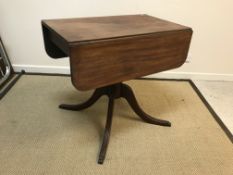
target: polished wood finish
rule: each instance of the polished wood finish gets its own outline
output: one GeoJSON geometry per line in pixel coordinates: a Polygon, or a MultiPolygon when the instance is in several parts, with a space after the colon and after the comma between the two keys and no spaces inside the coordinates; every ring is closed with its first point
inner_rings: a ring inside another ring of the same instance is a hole
{"type": "Polygon", "coordinates": [[[109,97],[108,109],[106,123],[104,132],[103,139],[99,155],[98,162],[99,164],[103,164],[103,163],[105,159],[108,146],[109,142],[111,129],[112,121],[113,112],[114,106],[114,97],[109,97]]]}
{"type": "Polygon", "coordinates": [[[71,77],[73,85],[79,90],[85,90],[96,89],[92,96],[86,102],[76,105],[61,104],[59,107],[63,109],[78,111],[89,107],[95,103],[102,95],[107,95],[109,99],[106,124],[99,156],[98,163],[102,164],[105,158],[110,136],[114,104],[114,100],[118,98],[124,98],[139,117],[146,122],[153,124],[164,126],[171,126],[171,122],[154,118],[144,112],[140,107],[132,90],[127,84],[120,83],[124,81],[181,66],[185,61],[189,48],[192,32],[191,28],[146,15],[129,15],[125,16],[100,17],[90,18],[61,19],[53,20],[42,20],[42,26],[45,46],[47,54],[53,58],[60,58],[70,56],[71,77]]]}
{"type": "Polygon", "coordinates": [[[70,43],[76,44],[85,42],[90,41],[92,42],[98,40],[118,38],[130,36],[143,35],[153,33],[165,32],[170,31],[178,30],[191,29],[190,28],[154,17],[147,15],[125,15],[123,16],[116,16],[100,17],[82,18],[66,19],[44,20],[43,19],[42,24],[59,35],[66,41],[70,43]]]}
{"type": "Polygon", "coordinates": [[[175,68],[181,66],[185,61],[188,51],[192,33],[192,29],[187,27],[146,15],[130,15],[126,16],[101,17],[89,18],[64,19],[52,20],[43,20],[42,23],[46,50],[49,55],[54,58],[58,58],[70,56],[71,76],[73,85],[79,90],[88,90],[97,88],[143,76],[169,69],[175,68]]]}
{"type": "Polygon", "coordinates": [[[59,107],[59,108],[68,110],[79,111],[87,108],[94,104],[102,95],[107,95],[109,99],[107,117],[106,124],[104,132],[102,144],[98,160],[98,163],[101,164],[104,162],[109,141],[112,122],[113,110],[114,104],[114,100],[120,98],[124,98],[139,117],[146,122],[157,125],[170,127],[171,123],[168,121],[159,119],[152,117],[146,113],[141,109],[131,88],[127,85],[122,83],[117,83],[119,84],[116,84],[96,89],[92,96],[85,102],[81,104],[76,104],[72,105],[62,104],[59,107]]]}

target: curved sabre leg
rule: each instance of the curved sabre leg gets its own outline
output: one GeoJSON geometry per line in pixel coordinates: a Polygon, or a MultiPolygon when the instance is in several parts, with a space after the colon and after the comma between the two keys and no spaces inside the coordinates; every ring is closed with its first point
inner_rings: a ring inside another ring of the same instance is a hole
{"type": "Polygon", "coordinates": [[[149,123],[157,125],[166,126],[170,127],[171,125],[172,124],[168,121],[159,119],[152,117],[144,112],[140,107],[132,90],[128,85],[124,84],[122,84],[122,92],[121,96],[125,98],[131,107],[138,116],[145,121],[149,123]]]}
{"type": "Polygon", "coordinates": [[[113,111],[114,105],[114,98],[110,97],[109,96],[108,110],[106,123],[105,128],[102,144],[99,155],[98,163],[101,164],[103,164],[105,158],[108,145],[110,137],[111,128],[112,122],[113,111]]]}
{"type": "Polygon", "coordinates": [[[95,103],[101,96],[105,94],[105,93],[104,89],[96,89],[94,93],[92,95],[87,101],[80,104],[71,105],[69,104],[63,104],[59,105],[59,108],[69,110],[77,111],[82,110],[89,107],[95,103]]]}

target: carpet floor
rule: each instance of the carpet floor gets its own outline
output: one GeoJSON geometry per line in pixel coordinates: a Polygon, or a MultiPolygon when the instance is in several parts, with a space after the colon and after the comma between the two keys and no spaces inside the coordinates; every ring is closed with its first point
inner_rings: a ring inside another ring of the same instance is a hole
{"type": "Polygon", "coordinates": [[[69,77],[24,75],[0,102],[0,175],[17,174],[38,174],[53,175],[65,174],[70,175],[74,174],[113,175],[125,174],[182,175],[233,175],[233,146],[231,141],[209,111],[192,87],[187,81],[134,80],[126,82],[132,87],[141,106],[147,113],[162,119],[168,120],[172,123],[172,127],[163,127],[149,124],[140,120],[123,99],[116,100],[114,112],[111,137],[105,161],[103,165],[96,164],[101,143],[107,110],[107,98],[103,97],[94,105],[88,109],[79,112],[62,110],[57,107],[61,103],[78,103],[84,101],[91,95],[92,91],[84,92],[78,92],[72,86],[69,77]]]}

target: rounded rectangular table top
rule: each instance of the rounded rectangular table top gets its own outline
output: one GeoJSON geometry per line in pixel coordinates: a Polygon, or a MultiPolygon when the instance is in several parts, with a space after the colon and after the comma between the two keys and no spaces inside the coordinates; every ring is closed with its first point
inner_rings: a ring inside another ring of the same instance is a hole
{"type": "Polygon", "coordinates": [[[142,35],[160,32],[179,30],[190,29],[190,28],[164,20],[154,17],[146,15],[124,15],[120,16],[97,17],[87,18],[80,18],[62,19],[42,20],[42,24],[51,29],[59,35],[65,40],[69,43],[78,42],[98,40],[105,39],[123,37],[138,35],[142,35]]]}
{"type": "Polygon", "coordinates": [[[192,34],[192,29],[187,27],[164,20],[146,15],[126,15],[122,16],[111,16],[103,17],[81,18],[64,19],[46,20],[42,20],[42,26],[46,51],[51,58],[60,58],[70,56],[70,62],[72,82],[75,87],[80,90],[89,90],[117,83],[139,77],[145,76],[154,73],[178,67],[184,63],[187,56],[192,34]]]}

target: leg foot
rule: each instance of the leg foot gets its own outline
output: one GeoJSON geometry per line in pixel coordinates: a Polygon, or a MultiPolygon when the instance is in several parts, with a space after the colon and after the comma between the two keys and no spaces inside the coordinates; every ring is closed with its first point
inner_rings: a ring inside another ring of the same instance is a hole
{"type": "Polygon", "coordinates": [[[109,98],[108,109],[106,124],[103,138],[102,144],[99,155],[98,162],[99,164],[103,164],[105,158],[108,145],[110,137],[111,128],[112,120],[113,111],[114,103],[114,98],[111,97],[109,98]]]}
{"type": "Polygon", "coordinates": [[[101,89],[96,89],[94,93],[92,95],[86,102],[79,104],[71,105],[67,104],[63,104],[59,105],[59,108],[69,110],[77,111],[85,109],[89,107],[95,103],[105,92],[104,92],[103,88],[99,88],[101,89]]]}
{"type": "Polygon", "coordinates": [[[128,85],[124,84],[122,84],[121,91],[121,96],[126,99],[129,104],[136,114],[143,120],[149,123],[157,125],[166,126],[170,127],[171,125],[172,124],[168,121],[159,119],[152,117],[144,112],[140,107],[132,90],[128,85]]]}

